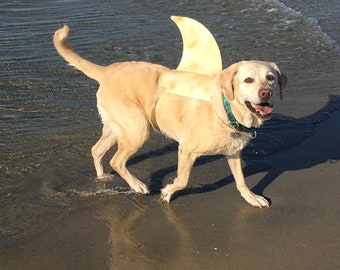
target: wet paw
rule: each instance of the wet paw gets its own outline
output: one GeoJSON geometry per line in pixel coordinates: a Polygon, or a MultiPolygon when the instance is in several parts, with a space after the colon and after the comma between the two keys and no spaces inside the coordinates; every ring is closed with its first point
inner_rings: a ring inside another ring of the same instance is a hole
{"type": "Polygon", "coordinates": [[[161,191],[160,201],[163,203],[165,203],[169,204],[171,199],[171,194],[170,194],[163,189],[161,191]]]}
{"type": "Polygon", "coordinates": [[[135,192],[139,194],[149,194],[150,192],[147,186],[143,183],[139,181],[132,187],[131,187],[134,191],[135,192]]]}
{"type": "Polygon", "coordinates": [[[248,196],[244,196],[244,198],[247,202],[253,206],[261,208],[265,207],[269,207],[270,205],[270,204],[267,199],[259,195],[257,195],[251,192],[248,196]]]}
{"type": "Polygon", "coordinates": [[[110,174],[102,174],[96,177],[96,181],[99,181],[104,182],[112,180],[114,177],[114,175],[110,174]]]}

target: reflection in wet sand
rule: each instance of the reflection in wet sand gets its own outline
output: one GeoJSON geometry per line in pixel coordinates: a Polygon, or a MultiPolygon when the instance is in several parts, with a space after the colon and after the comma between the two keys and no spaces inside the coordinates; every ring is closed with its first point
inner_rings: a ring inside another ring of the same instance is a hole
{"type": "Polygon", "coordinates": [[[168,205],[163,205],[157,201],[153,200],[147,200],[142,197],[128,196],[123,199],[127,203],[122,208],[121,204],[116,205],[112,204],[101,207],[96,211],[99,219],[103,220],[108,227],[110,232],[108,237],[111,247],[110,269],[156,269],[161,266],[164,269],[194,269],[198,267],[194,258],[197,254],[193,245],[190,233],[178,210],[168,205]]]}
{"type": "Polygon", "coordinates": [[[178,237],[177,236],[178,241],[177,245],[173,245],[176,249],[177,256],[174,257],[173,265],[173,269],[179,269],[182,267],[185,269],[197,269],[198,265],[194,255],[197,255],[198,253],[194,247],[194,244],[189,230],[187,224],[185,224],[178,209],[174,209],[171,205],[166,205],[162,205],[163,212],[166,218],[169,222],[171,226],[176,232],[178,237]]]}
{"type": "Polygon", "coordinates": [[[132,269],[136,268],[145,269],[155,263],[152,259],[148,258],[145,254],[145,248],[137,242],[131,233],[131,231],[139,217],[144,213],[147,208],[145,205],[134,203],[131,199],[127,199],[125,207],[107,207],[101,207],[97,212],[98,216],[106,223],[109,229],[108,240],[111,246],[111,251],[110,253],[112,257],[109,260],[110,269],[132,269]]]}

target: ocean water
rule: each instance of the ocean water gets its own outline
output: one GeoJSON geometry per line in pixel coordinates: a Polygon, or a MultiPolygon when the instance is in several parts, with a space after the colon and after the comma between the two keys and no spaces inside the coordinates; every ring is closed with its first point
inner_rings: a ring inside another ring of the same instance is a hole
{"type": "MultiPolygon", "coordinates": [[[[254,59],[276,62],[288,77],[289,83],[285,90],[283,100],[276,100],[274,117],[258,132],[258,137],[245,149],[243,155],[252,173],[267,169],[271,164],[267,157],[271,153],[293,146],[312,135],[317,124],[327,119],[329,113],[340,108],[339,44],[340,40],[339,16],[340,7],[335,0],[305,2],[288,0],[210,1],[109,1],[67,0],[19,1],[0,2],[0,201],[0,231],[4,237],[25,231],[42,215],[63,209],[72,209],[93,203],[97,200],[98,195],[107,196],[130,191],[122,181],[116,179],[109,183],[96,183],[90,148],[100,136],[101,126],[96,107],[95,97],[97,84],[79,72],[67,66],[65,62],[56,52],[52,44],[52,34],[66,23],[71,29],[69,44],[82,56],[94,62],[104,65],[120,61],[144,60],[175,68],[180,60],[182,49],[180,32],[170,19],[171,15],[187,16],[198,20],[208,27],[215,37],[220,47],[224,68],[237,61],[254,59]]],[[[167,174],[152,174],[166,165],[176,166],[176,143],[153,134],[153,141],[146,144],[138,155],[129,163],[134,173],[148,183],[150,177],[164,178],[167,174]]]]}

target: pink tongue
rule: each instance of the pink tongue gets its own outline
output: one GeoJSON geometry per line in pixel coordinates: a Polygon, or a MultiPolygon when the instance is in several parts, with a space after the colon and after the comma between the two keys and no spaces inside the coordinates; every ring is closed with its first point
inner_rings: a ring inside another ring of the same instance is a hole
{"type": "Polygon", "coordinates": [[[253,104],[253,106],[257,112],[261,113],[262,115],[266,115],[272,113],[273,109],[273,107],[267,106],[257,105],[253,104]]]}

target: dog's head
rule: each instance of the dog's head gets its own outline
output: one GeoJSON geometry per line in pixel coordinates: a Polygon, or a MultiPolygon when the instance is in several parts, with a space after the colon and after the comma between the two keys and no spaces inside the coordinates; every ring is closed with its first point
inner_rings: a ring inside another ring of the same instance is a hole
{"type": "Polygon", "coordinates": [[[261,125],[264,120],[269,119],[273,110],[273,95],[278,91],[281,98],[282,98],[282,91],[287,83],[287,78],[285,74],[283,74],[275,63],[256,61],[243,61],[234,64],[219,73],[218,83],[220,84],[220,87],[233,106],[236,114],[246,122],[245,124],[252,124],[256,126],[261,125]]]}

